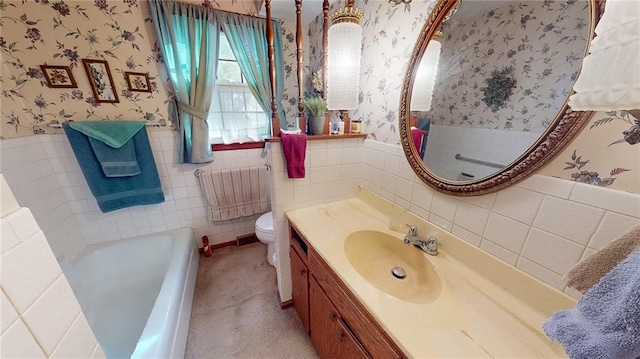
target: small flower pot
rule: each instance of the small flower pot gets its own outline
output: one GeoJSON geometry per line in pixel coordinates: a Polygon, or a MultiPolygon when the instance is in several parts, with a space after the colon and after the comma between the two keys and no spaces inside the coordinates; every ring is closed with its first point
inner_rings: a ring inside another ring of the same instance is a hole
{"type": "Polygon", "coordinates": [[[323,133],[324,126],[325,122],[325,116],[323,115],[318,116],[314,115],[309,115],[309,120],[310,134],[313,135],[322,135],[323,133]]]}

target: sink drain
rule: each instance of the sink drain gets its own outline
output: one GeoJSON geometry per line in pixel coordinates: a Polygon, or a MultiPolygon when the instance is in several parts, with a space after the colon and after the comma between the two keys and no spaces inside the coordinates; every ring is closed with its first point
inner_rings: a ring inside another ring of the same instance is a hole
{"type": "Polygon", "coordinates": [[[403,279],[406,277],[406,273],[404,269],[400,267],[396,267],[392,268],[391,272],[393,276],[399,279],[403,279]]]}

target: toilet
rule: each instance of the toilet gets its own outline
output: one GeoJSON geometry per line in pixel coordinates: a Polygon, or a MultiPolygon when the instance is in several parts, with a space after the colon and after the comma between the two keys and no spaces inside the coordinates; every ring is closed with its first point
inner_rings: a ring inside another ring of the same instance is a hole
{"type": "Polygon", "coordinates": [[[255,224],[255,233],[258,239],[263,243],[268,244],[267,258],[269,263],[274,267],[277,259],[275,251],[275,238],[273,220],[273,216],[272,212],[267,212],[258,218],[255,224]]]}

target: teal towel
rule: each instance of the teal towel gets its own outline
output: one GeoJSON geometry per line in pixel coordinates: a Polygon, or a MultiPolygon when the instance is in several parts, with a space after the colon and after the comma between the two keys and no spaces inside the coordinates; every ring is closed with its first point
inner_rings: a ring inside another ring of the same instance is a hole
{"type": "Polygon", "coordinates": [[[89,137],[90,144],[93,151],[101,165],[102,170],[107,177],[119,177],[132,176],[140,174],[140,168],[136,159],[135,146],[131,140],[126,143],[121,147],[116,149],[99,140],[89,137]]]}
{"type": "Polygon", "coordinates": [[[133,176],[140,173],[140,168],[136,159],[135,147],[131,138],[145,126],[144,122],[138,121],[88,121],[86,122],[70,122],[69,127],[84,134],[89,137],[91,148],[99,161],[103,171],[107,177],[116,177],[133,176]]]}
{"type": "Polygon", "coordinates": [[[91,191],[94,196],[101,211],[105,213],[119,209],[137,205],[152,204],[164,202],[164,197],[160,181],[148,138],[146,130],[141,130],[136,133],[131,140],[135,150],[137,162],[140,167],[140,174],[126,177],[107,177],[104,173],[98,160],[92,148],[88,137],[82,133],[71,128],[68,123],[63,123],[63,128],[72,148],[91,191]]]}
{"type": "Polygon", "coordinates": [[[86,135],[87,136],[101,141],[113,148],[120,148],[126,143],[141,129],[145,126],[145,123],[141,121],[85,121],[81,122],[68,122],[69,127],[86,135]]]}

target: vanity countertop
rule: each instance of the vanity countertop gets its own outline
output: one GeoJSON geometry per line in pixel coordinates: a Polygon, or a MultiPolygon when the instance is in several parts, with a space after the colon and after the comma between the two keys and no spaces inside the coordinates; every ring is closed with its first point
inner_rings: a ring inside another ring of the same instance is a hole
{"type": "Polygon", "coordinates": [[[356,198],[289,211],[285,214],[293,224],[408,356],[418,358],[460,358],[483,357],[510,358],[548,358],[567,357],[558,342],[551,343],[542,330],[542,322],[556,310],[570,308],[577,303],[574,299],[509,265],[409,212],[405,211],[367,190],[361,189],[356,198]],[[415,304],[398,299],[378,289],[367,281],[351,266],[344,249],[344,241],[349,234],[361,230],[373,230],[390,234],[402,240],[404,232],[388,230],[389,213],[402,213],[399,223],[417,225],[420,237],[434,236],[439,240],[440,253],[436,256],[423,255],[433,264],[443,284],[441,295],[435,301],[425,304],[415,304]]]}

